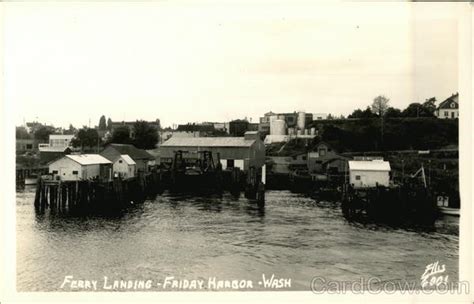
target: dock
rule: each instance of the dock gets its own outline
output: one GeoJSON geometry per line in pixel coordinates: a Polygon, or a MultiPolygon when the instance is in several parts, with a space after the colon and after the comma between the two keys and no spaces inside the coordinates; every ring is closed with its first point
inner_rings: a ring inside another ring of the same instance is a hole
{"type": "Polygon", "coordinates": [[[34,203],[35,210],[39,213],[44,213],[47,209],[52,213],[84,213],[97,212],[106,213],[119,211],[131,205],[143,203],[146,198],[153,197],[163,191],[161,176],[160,172],[140,173],[135,177],[126,179],[116,178],[110,181],[88,180],[67,181],[55,180],[49,178],[49,176],[40,176],[38,179],[34,203]]]}

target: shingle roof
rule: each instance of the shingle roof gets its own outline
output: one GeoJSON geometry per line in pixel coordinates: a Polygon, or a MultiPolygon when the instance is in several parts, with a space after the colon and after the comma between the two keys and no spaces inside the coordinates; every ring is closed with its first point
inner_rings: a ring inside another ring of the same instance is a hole
{"type": "Polygon", "coordinates": [[[374,161],[349,161],[349,169],[351,170],[372,171],[389,171],[391,170],[390,165],[390,163],[386,161],[376,160],[372,160],[374,161]]]}
{"type": "Polygon", "coordinates": [[[169,139],[160,146],[165,147],[250,147],[254,143],[256,139],[248,139],[246,141],[244,137],[192,137],[188,138],[184,137],[183,138],[177,137],[172,137],[169,139]]]}
{"type": "Polygon", "coordinates": [[[132,159],[136,160],[145,159],[154,160],[155,158],[147,152],[145,150],[139,149],[132,145],[126,144],[110,144],[108,145],[112,147],[116,150],[122,155],[129,155],[132,159]]]}
{"type": "Polygon", "coordinates": [[[82,165],[103,164],[112,164],[109,160],[102,156],[98,154],[80,154],[78,155],[68,155],[64,156],[67,157],[73,160],[82,165]]]}

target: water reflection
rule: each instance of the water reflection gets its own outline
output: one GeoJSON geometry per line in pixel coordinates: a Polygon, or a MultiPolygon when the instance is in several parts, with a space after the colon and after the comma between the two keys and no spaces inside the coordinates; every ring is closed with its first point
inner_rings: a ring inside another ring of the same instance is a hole
{"type": "Polygon", "coordinates": [[[434,228],[412,227],[392,227],[373,223],[349,222],[342,216],[339,204],[319,201],[285,191],[271,191],[267,193],[265,210],[259,209],[256,204],[244,198],[225,194],[221,196],[193,196],[184,194],[174,195],[167,193],[112,215],[98,215],[78,216],[67,214],[36,214],[33,207],[34,191],[17,193],[17,286],[19,291],[39,290],[44,291],[58,290],[65,274],[72,274],[77,277],[93,278],[105,275],[137,279],[169,275],[190,279],[210,277],[237,278],[261,277],[261,273],[276,274],[293,278],[292,290],[307,290],[311,279],[316,275],[339,280],[356,280],[359,276],[376,275],[382,279],[418,281],[426,265],[435,261],[446,264],[450,277],[457,278],[457,262],[459,222],[454,219],[440,219],[434,228]]]}

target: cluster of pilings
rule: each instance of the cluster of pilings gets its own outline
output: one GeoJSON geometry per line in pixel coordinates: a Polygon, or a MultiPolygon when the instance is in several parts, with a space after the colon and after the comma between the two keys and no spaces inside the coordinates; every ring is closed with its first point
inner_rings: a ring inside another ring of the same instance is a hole
{"type": "Polygon", "coordinates": [[[398,187],[388,187],[380,186],[369,188],[355,189],[349,185],[345,185],[343,191],[342,205],[341,205],[344,216],[348,219],[366,219],[389,224],[415,224],[432,225],[438,216],[435,201],[428,189],[420,187],[414,187],[406,184],[398,187]]]}
{"type": "Polygon", "coordinates": [[[34,204],[36,212],[43,213],[48,209],[52,213],[67,213],[114,212],[119,211],[130,205],[144,202],[146,198],[158,194],[161,188],[159,184],[161,179],[158,172],[150,173],[139,173],[136,177],[127,179],[116,178],[111,181],[85,180],[71,181],[57,181],[40,177],[38,179],[34,204]]]}
{"type": "MultiPolygon", "coordinates": [[[[131,205],[143,203],[147,198],[152,199],[163,192],[170,185],[165,172],[157,171],[147,173],[139,172],[136,177],[126,179],[116,178],[107,181],[99,180],[86,180],[68,181],[54,180],[49,176],[42,176],[38,178],[34,203],[35,209],[38,213],[44,213],[47,209],[52,213],[92,213],[97,212],[102,213],[117,212],[131,205]]],[[[223,177],[221,190],[226,187],[233,195],[240,195],[241,191],[245,190],[245,197],[257,202],[259,208],[263,208],[265,200],[265,189],[264,184],[260,182],[256,175],[247,176],[237,168],[230,172],[226,183],[223,177]]],[[[186,185],[180,184],[175,186],[181,187],[186,185]]]]}

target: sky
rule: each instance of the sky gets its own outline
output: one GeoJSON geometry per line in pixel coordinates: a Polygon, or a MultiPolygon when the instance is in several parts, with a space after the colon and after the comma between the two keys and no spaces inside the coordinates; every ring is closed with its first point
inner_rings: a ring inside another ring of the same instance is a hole
{"type": "Polygon", "coordinates": [[[458,19],[459,8],[456,4],[422,3],[363,3],[313,4],[309,2],[282,1],[266,2],[199,2],[161,1],[132,4],[128,3],[7,3],[4,12],[5,101],[14,105],[15,124],[33,120],[64,127],[89,125],[97,125],[101,114],[115,121],[154,120],[159,118],[163,126],[191,122],[214,121],[218,122],[247,117],[255,122],[268,111],[279,112],[305,111],[309,113],[330,113],[334,115],[347,115],[357,108],[366,108],[378,94],[388,97],[392,106],[404,109],[410,102],[421,102],[433,96],[441,101],[458,91],[458,19]]]}

